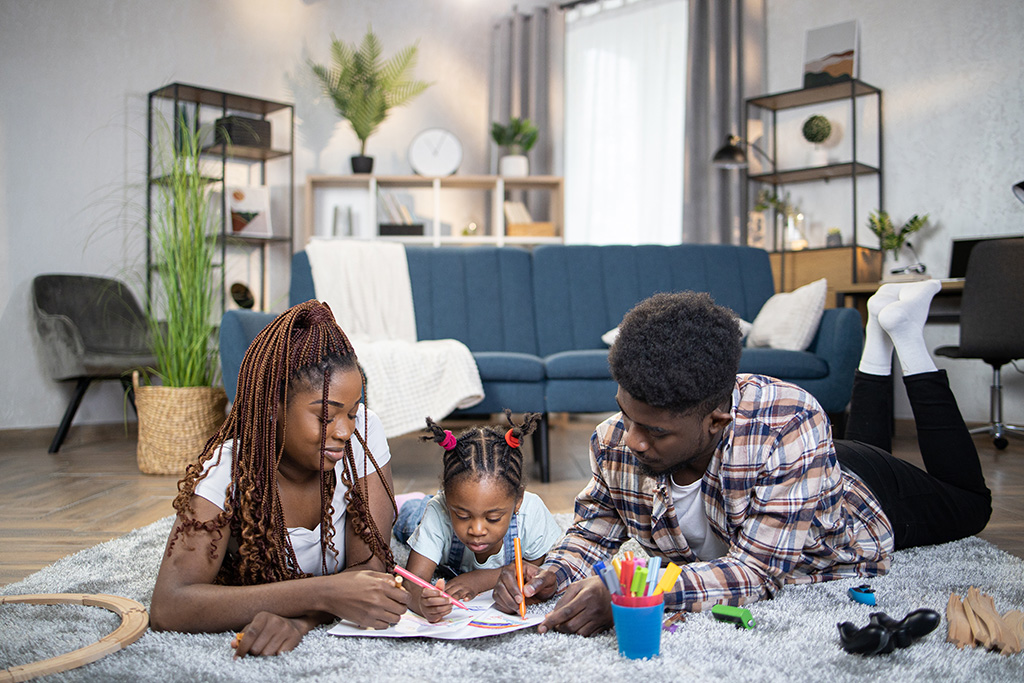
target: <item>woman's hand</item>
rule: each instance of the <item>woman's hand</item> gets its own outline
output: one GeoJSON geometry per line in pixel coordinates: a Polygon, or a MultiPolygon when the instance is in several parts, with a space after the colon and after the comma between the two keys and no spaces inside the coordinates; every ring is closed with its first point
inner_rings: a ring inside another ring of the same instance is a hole
{"type": "Polygon", "coordinates": [[[232,640],[231,645],[235,652],[235,659],[248,655],[261,656],[274,656],[294,649],[309,630],[311,624],[301,618],[287,618],[263,610],[232,640]]]}
{"type": "Polygon", "coordinates": [[[442,594],[445,589],[445,579],[439,579],[436,583],[434,588],[421,588],[418,606],[418,612],[431,623],[435,623],[451,613],[453,606],[449,598],[442,594]]]}
{"type": "Polygon", "coordinates": [[[402,615],[407,609],[409,593],[396,585],[395,579],[392,575],[366,570],[357,570],[344,572],[323,578],[326,588],[321,597],[324,602],[323,609],[340,618],[345,619],[364,628],[384,629],[397,623],[402,615]]]}

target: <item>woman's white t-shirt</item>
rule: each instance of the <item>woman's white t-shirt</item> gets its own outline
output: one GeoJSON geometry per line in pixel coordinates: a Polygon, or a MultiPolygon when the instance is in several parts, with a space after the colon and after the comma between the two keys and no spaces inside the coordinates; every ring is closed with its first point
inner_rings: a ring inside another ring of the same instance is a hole
{"type": "MultiPolygon", "coordinates": [[[[215,457],[206,463],[205,470],[209,474],[197,483],[195,493],[223,510],[230,484],[234,441],[224,443],[221,452],[224,457],[215,457]]],[[[298,527],[289,527],[287,531],[297,560],[302,571],[309,574],[322,575],[320,524],[313,529],[298,527]]],[[[336,482],[333,500],[335,535],[333,541],[338,554],[327,551],[327,567],[329,574],[341,571],[345,567],[346,505],[344,498],[347,488],[342,482],[340,474],[342,463],[338,462],[334,470],[336,482]]],[[[381,467],[390,460],[390,452],[381,421],[373,411],[365,411],[368,418],[366,441],[377,463],[381,467]]],[[[351,443],[358,478],[364,477],[364,450],[358,440],[353,437],[351,443]]],[[[362,426],[365,407],[360,405],[356,419],[357,428],[362,426]]],[[[237,549],[236,541],[232,539],[230,548],[237,549]]],[[[373,464],[367,459],[371,469],[373,464]]]]}

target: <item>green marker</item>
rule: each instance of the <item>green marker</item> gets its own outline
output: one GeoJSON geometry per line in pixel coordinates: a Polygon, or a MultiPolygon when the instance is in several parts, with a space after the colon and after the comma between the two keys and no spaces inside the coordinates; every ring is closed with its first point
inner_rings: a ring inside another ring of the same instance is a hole
{"type": "Polygon", "coordinates": [[[733,623],[737,628],[752,629],[755,627],[756,623],[749,610],[745,608],[722,605],[714,605],[712,608],[712,614],[716,620],[733,623]]]}
{"type": "Polygon", "coordinates": [[[631,586],[631,594],[639,597],[643,597],[647,580],[647,573],[648,571],[646,567],[641,567],[635,571],[631,586]]]}

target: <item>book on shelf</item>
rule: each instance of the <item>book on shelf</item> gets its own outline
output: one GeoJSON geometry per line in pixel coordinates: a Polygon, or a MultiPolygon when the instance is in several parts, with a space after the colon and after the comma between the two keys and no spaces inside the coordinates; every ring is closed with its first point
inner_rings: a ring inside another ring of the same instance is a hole
{"type": "Polygon", "coordinates": [[[518,224],[533,223],[532,218],[528,210],[523,202],[518,200],[506,200],[504,203],[504,210],[506,222],[510,224],[518,224]]]}

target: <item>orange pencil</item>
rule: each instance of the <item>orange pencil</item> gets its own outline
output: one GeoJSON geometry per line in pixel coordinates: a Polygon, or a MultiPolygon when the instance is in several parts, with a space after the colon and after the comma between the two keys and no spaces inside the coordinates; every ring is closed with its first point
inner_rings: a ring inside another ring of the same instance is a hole
{"type": "Polygon", "coordinates": [[[523,594],[524,586],[523,560],[522,555],[520,538],[517,535],[514,539],[514,545],[516,572],[517,583],[520,593],[522,599],[519,605],[519,609],[521,617],[524,621],[526,618],[525,594],[523,594]]]}

